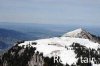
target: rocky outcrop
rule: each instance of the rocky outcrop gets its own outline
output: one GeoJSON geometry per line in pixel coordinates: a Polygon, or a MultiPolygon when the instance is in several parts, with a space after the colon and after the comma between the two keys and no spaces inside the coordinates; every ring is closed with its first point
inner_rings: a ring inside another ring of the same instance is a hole
{"type": "Polygon", "coordinates": [[[36,54],[34,54],[31,58],[29,62],[28,60],[28,66],[43,66],[44,65],[44,61],[43,56],[38,54],[37,52],[36,54]]]}
{"type": "Polygon", "coordinates": [[[1,65],[0,66],[43,66],[44,62],[43,60],[43,56],[40,52],[40,55],[39,52],[35,52],[36,48],[30,47],[25,48],[21,47],[20,47],[16,45],[16,46],[13,47],[5,53],[3,55],[1,59],[1,65]]]}

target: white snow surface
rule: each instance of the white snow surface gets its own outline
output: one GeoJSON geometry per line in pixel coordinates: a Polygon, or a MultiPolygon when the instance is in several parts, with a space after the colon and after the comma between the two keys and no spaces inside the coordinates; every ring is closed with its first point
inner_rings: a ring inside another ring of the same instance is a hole
{"type": "Polygon", "coordinates": [[[62,37],[80,37],[78,36],[82,33],[80,32],[86,32],[81,28],[77,29],[73,31],[71,31],[69,32],[64,34],[62,37]]]}
{"type": "MultiPolygon", "coordinates": [[[[66,46],[67,47],[69,47],[74,43],[78,43],[88,48],[98,49],[96,48],[100,47],[100,45],[97,43],[92,42],[87,39],[79,38],[64,37],[55,37],[53,38],[42,39],[31,41],[26,41],[23,43],[19,44],[19,46],[23,46],[23,44],[25,48],[27,44],[28,45],[29,45],[33,47],[36,47],[36,51],[40,51],[38,52],[43,53],[44,56],[47,57],[52,57],[57,55],[58,56],[59,56],[62,62],[60,62],[66,65],[66,63],[70,65],[74,63],[74,65],[77,61],[77,58],[74,57],[76,57],[76,53],[75,55],[74,50],[67,50],[66,46]],[[35,45],[31,44],[34,42],[38,43],[35,45]]],[[[76,31],[81,31],[79,30],[78,30],[76,31]]],[[[94,66],[96,66],[95,64],[94,66]]]]}

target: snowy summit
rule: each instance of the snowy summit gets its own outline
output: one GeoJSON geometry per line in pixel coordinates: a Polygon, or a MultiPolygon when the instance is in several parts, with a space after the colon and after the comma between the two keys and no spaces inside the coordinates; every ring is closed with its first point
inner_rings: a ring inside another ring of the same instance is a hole
{"type": "Polygon", "coordinates": [[[63,35],[62,36],[62,37],[66,37],[79,38],[87,39],[93,41],[91,42],[96,42],[100,43],[100,42],[99,38],[92,34],[88,32],[81,28],[80,28],[78,29],[77,29],[73,31],[68,32],[63,35]]]}
{"type": "Polygon", "coordinates": [[[29,45],[36,48],[36,50],[40,52],[41,53],[43,53],[44,57],[52,57],[56,55],[58,55],[61,59],[62,62],[61,63],[65,65],[66,65],[66,63],[70,65],[74,64],[72,63],[77,64],[75,63],[79,60],[75,57],[77,56],[74,51],[75,50],[67,50],[69,46],[70,47],[74,44],[72,43],[77,43],[89,49],[89,48],[97,50],[100,45],[99,43],[95,43],[89,40],[89,38],[93,37],[91,35],[91,34],[80,28],[78,29],[77,29],[73,31],[69,32],[65,34],[61,37],[57,37],[45,39],[43,39],[32,41],[26,41],[23,43],[19,44],[19,46],[24,46],[25,48],[28,44],[29,45]],[[34,44],[35,43],[37,44],[34,44]]]}
{"type": "Polygon", "coordinates": [[[75,31],[71,31],[69,32],[64,34],[62,37],[71,37],[78,38],[82,38],[87,35],[90,34],[81,28],[78,29],[74,30],[75,31]]]}
{"type": "MultiPolygon", "coordinates": [[[[100,41],[100,38],[96,37],[96,36],[91,34],[80,28],[78,29],[77,29],[73,31],[66,33],[62,36],[60,37],[56,37],[44,39],[35,40],[31,41],[26,41],[18,43],[17,46],[13,47],[11,51],[10,49],[8,55],[9,56],[10,53],[10,57],[12,57],[13,58],[6,57],[8,58],[14,62],[15,64],[16,62],[16,61],[12,59],[17,59],[16,58],[20,60],[22,59],[24,60],[20,61],[23,64],[26,62],[26,65],[30,66],[100,66],[100,43],[97,41],[100,41]],[[42,56],[38,54],[41,54],[41,52],[43,57],[39,57],[42,56]],[[32,48],[36,48],[37,49],[32,50],[32,48]],[[57,60],[58,60],[60,59],[60,60],[58,63],[57,60]],[[54,58],[52,61],[52,57],[54,58]],[[56,62],[55,64],[55,60],[56,58],[56,62]],[[20,47],[19,49],[17,48],[20,47]],[[31,50],[28,49],[30,49],[31,47],[31,50]],[[93,55],[93,60],[92,58],[93,55]],[[33,55],[32,53],[33,51],[33,55]],[[30,56],[30,60],[29,58],[30,56]],[[28,57],[28,61],[27,59],[28,57]],[[16,56],[18,57],[15,57],[16,56]],[[59,65],[60,64],[62,65],[59,65]]],[[[2,64],[6,64],[11,62],[8,60],[8,62],[4,57],[4,61],[6,61],[2,64]]],[[[20,65],[20,64],[19,62],[19,66],[25,66],[25,65],[20,65]]],[[[12,66],[14,66],[13,64],[12,66]]]]}

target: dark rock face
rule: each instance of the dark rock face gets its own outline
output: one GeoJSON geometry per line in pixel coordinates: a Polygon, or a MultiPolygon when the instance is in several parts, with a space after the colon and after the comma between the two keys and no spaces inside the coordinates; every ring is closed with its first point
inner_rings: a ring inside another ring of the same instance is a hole
{"type": "Polygon", "coordinates": [[[90,39],[88,40],[95,42],[100,43],[100,37],[97,36],[85,31],[84,29],[80,34],[80,38],[90,39]]]}
{"type": "Polygon", "coordinates": [[[85,31],[86,30],[82,31],[83,32],[79,33],[79,38],[83,38],[88,39],[91,41],[95,42],[96,44],[96,42],[99,43],[100,43],[100,37],[97,37],[97,36],[85,31]]]}

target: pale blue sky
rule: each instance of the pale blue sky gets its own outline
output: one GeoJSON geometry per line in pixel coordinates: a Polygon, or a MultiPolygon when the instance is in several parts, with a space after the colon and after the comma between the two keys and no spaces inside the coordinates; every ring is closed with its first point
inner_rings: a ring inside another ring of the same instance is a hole
{"type": "Polygon", "coordinates": [[[57,24],[73,24],[71,23],[80,24],[97,25],[99,25],[100,27],[100,0],[0,0],[0,22],[24,22],[28,23],[26,22],[36,23],[57,24]]]}

